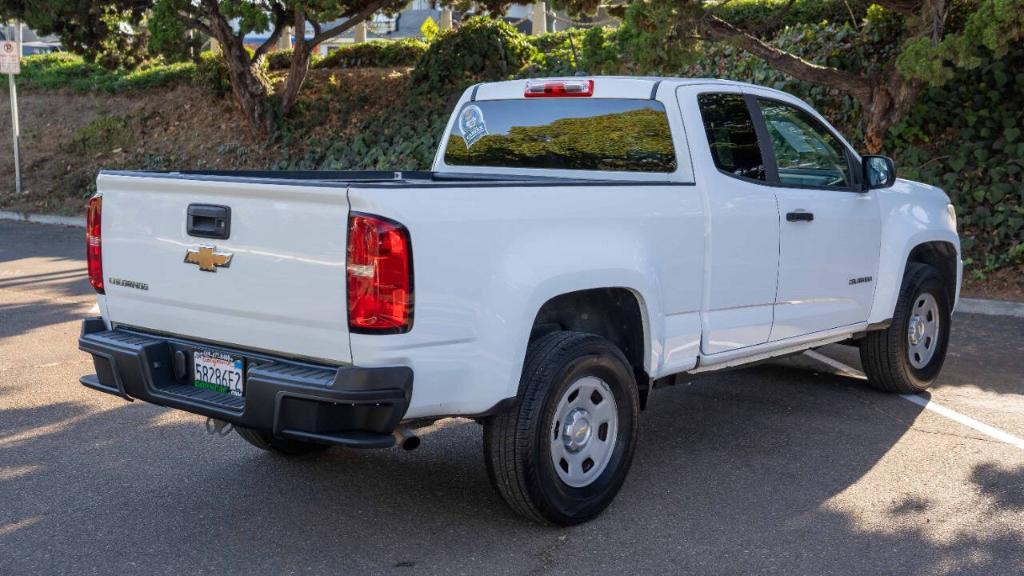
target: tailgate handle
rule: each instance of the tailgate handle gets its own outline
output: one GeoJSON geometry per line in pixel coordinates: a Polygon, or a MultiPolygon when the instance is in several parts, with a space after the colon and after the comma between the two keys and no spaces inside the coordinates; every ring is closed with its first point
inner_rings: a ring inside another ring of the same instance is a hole
{"type": "Polygon", "coordinates": [[[223,239],[228,239],[230,235],[230,224],[231,208],[226,206],[203,204],[189,204],[187,211],[187,233],[191,236],[204,238],[223,239]]]}

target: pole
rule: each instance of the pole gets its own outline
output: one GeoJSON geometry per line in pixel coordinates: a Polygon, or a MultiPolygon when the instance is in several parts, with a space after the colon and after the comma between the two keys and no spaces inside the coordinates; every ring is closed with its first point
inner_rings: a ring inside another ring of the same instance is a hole
{"type": "MultiPolygon", "coordinates": [[[[9,74],[9,92],[11,107],[12,129],[12,134],[14,154],[15,174],[15,186],[16,194],[21,195],[22,189],[20,167],[20,132],[18,112],[16,86],[14,74],[9,74]]],[[[22,37],[21,22],[15,21],[15,34],[19,59],[21,54],[22,37]]]]}
{"type": "Polygon", "coordinates": [[[537,2],[533,4],[533,8],[531,16],[532,26],[531,35],[537,36],[547,33],[547,11],[545,2],[537,2]]]}

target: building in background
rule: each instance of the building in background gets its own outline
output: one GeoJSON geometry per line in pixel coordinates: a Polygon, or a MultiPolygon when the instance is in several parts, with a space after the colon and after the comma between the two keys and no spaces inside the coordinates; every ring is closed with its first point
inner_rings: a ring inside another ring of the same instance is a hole
{"type": "MultiPolygon", "coordinates": [[[[430,18],[443,30],[450,25],[457,25],[462,19],[472,16],[473,12],[461,13],[435,7],[430,0],[412,0],[402,11],[394,15],[379,13],[366,22],[319,46],[318,51],[322,55],[339,46],[371,40],[394,40],[423,37],[422,26],[430,18]]],[[[524,34],[539,34],[573,27],[574,22],[566,13],[550,11],[545,3],[510,4],[503,19],[524,34]]],[[[246,44],[256,47],[267,39],[269,33],[247,35],[246,44]]],[[[616,21],[605,14],[599,14],[590,25],[617,25],[616,21]]],[[[290,36],[283,38],[279,48],[289,48],[294,40],[294,32],[290,36]]],[[[325,29],[338,25],[343,19],[323,24],[325,29]]],[[[306,39],[312,39],[314,32],[308,25],[305,33],[306,39]]]]}
{"type": "MultiPolygon", "coordinates": [[[[63,49],[58,37],[54,35],[42,36],[37,33],[23,24],[21,24],[22,28],[22,55],[25,56],[62,51],[63,49]]],[[[0,40],[15,40],[15,36],[13,25],[0,27],[0,40]]]]}

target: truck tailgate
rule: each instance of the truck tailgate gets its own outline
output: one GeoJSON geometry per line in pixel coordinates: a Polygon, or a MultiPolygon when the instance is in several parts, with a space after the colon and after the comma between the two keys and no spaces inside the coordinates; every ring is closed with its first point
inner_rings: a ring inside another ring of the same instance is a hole
{"type": "Polygon", "coordinates": [[[100,174],[97,190],[103,195],[102,229],[103,270],[106,283],[105,314],[112,323],[278,354],[344,363],[351,361],[346,302],[346,237],[348,210],[346,187],[292,182],[268,183],[240,179],[100,174]],[[228,238],[207,238],[188,233],[188,215],[190,204],[230,208],[230,228],[228,238]]]}

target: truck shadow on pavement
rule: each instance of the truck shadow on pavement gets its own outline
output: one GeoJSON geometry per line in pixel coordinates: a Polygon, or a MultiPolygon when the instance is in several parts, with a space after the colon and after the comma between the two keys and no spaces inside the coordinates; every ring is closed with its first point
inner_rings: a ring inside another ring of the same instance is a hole
{"type": "Polygon", "coordinates": [[[11,304],[0,304],[0,339],[17,336],[28,333],[36,329],[82,319],[89,315],[86,312],[87,308],[80,303],[49,300],[33,301],[11,304]]]}
{"type": "MultiPolygon", "coordinates": [[[[594,522],[565,530],[538,526],[512,515],[490,488],[482,464],[479,425],[465,421],[446,421],[414,452],[333,450],[318,459],[289,460],[252,449],[234,434],[222,439],[206,435],[198,418],[140,403],[122,404],[118,399],[0,410],[0,550],[5,574],[54,573],[357,573],[644,573],[923,574],[927,573],[1006,574],[1021,568],[1021,531],[957,532],[939,540],[927,532],[927,514],[936,503],[899,485],[877,496],[870,519],[830,501],[855,487],[906,434],[922,409],[914,404],[869,390],[855,381],[773,365],[711,376],[655,393],[642,419],[642,441],[629,479],[613,506],[594,522]]],[[[978,465],[971,480],[995,507],[1020,510],[1024,468],[1008,469],[994,465],[978,465]]]]}

